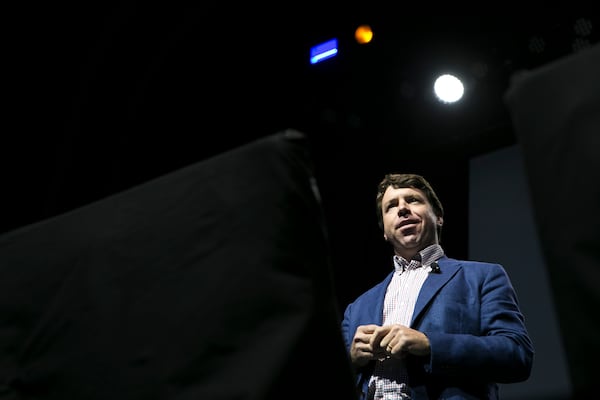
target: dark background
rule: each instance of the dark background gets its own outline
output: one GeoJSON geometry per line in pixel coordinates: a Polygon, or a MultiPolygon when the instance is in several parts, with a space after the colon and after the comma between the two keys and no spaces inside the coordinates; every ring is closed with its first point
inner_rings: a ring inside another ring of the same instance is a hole
{"type": "MultiPolygon", "coordinates": [[[[521,72],[539,69],[597,43],[599,18],[586,10],[568,9],[481,15],[405,13],[396,6],[352,8],[331,2],[271,5],[144,5],[128,1],[22,7],[10,15],[5,52],[5,125],[2,137],[2,199],[0,233],[65,213],[254,140],[293,127],[309,136],[329,234],[333,271],[340,310],[356,296],[389,272],[391,252],[377,227],[374,199],[377,182],[388,172],[414,172],[424,174],[435,187],[446,209],[442,246],[450,257],[468,258],[471,160],[519,144],[504,99],[512,79],[521,72]],[[432,97],[433,75],[442,72],[457,72],[467,83],[464,102],[451,106],[440,105],[432,97]],[[339,40],[339,56],[312,67],[309,63],[309,47],[335,37],[339,40]],[[354,29],[363,22],[371,25],[375,35],[372,43],[358,46],[353,37],[354,29]]],[[[564,331],[580,333],[566,324],[587,327],[585,308],[571,305],[579,297],[565,285],[569,302],[558,303],[565,311],[584,310],[562,321],[564,331]]],[[[578,334],[570,335],[574,356],[586,358],[585,341],[578,334]]],[[[538,131],[538,137],[528,144],[528,154],[535,154],[536,141],[551,146],[538,131]]],[[[537,106],[531,127],[544,118],[544,108],[537,106]]],[[[570,154],[571,172],[576,175],[578,155],[570,154]]],[[[538,288],[520,282],[530,295],[538,288]]],[[[554,278],[555,288],[565,281],[559,275],[554,278]]],[[[595,311],[593,300],[580,302],[595,311]]],[[[595,329],[580,329],[581,334],[592,335],[595,329]]],[[[588,371],[589,363],[573,363],[588,371]]],[[[552,216],[550,204],[543,210],[552,216]]]]}
{"type": "Polygon", "coordinates": [[[431,180],[447,210],[442,243],[450,257],[467,257],[468,167],[470,158],[515,144],[516,140],[503,98],[512,76],[522,70],[533,69],[577,51],[579,43],[596,43],[598,18],[583,10],[525,15],[519,12],[488,15],[407,14],[392,7],[351,9],[332,3],[274,6],[213,6],[141,5],[133,2],[48,5],[16,14],[10,34],[8,59],[11,89],[4,134],[2,232],[57,215],[283,129],[294,128],[307,134],[313,145],[316,172],[329,227],[333,266],[341,307],[388,272],[390,253],[376,225],[374,202],[376,185],[385,172],[420,172],[431,180]],[[462,74],[468,85],[464,102],[450,107],[435,103],[431,91],[433,74],[449,70],[462,74]],[[308,63],[310,47],[333,37],[339,38],[339,56],[314,66],[308,63]],[[360,22],[370,24],[375,34],[372,44],[358,46],[352,34],[360,22]],[[583,19],[591,21],[592,32],[582,32],[576,24],[583,19]]]}

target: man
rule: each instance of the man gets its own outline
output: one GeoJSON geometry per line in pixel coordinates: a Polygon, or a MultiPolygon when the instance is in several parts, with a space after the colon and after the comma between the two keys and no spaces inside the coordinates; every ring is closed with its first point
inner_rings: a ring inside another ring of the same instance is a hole
{"type": "Polygon", "coordinates": [[[376,199],[379,222],[384,238],[393,248],[393,269],[384,280],[361,295],[345,309],[342,330],[352,364],[355,368],[360,399],[499,399],[498,384],[525,381],[530,375],[534,353],[512,283],[500,264],[451,259],[445,255],[440,243],[444,214],[442,204],[426,179],[416,174],[387,174],[379,185],[376,199]]]}

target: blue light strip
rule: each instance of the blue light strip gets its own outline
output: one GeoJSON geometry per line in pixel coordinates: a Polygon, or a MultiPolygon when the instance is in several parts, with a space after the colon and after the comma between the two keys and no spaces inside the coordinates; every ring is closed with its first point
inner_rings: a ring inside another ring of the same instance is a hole
{"type": "Polygon", "coordinates": [[[310,63],[315,64],[324,60],[335,56],[338,52],[337,43],[337,39],[332,39],[328,41],[315,46],[311,48],[310,55],[310,63]]]}

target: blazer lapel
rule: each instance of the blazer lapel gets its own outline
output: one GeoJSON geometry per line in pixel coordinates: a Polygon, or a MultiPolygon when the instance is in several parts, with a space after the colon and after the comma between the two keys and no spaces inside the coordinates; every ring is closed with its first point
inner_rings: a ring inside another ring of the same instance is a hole
{"type": "Polygon", "coordinates": [[[413,326],[415,321],[420,317],[426,307],[438,292],[462,267],[460,263],[451,262],[446,258],[441,258],[438,262],[440,269],[438,273],[431,272],[424,283],[417,299],[411,322],[411,327],[413,326]]]}

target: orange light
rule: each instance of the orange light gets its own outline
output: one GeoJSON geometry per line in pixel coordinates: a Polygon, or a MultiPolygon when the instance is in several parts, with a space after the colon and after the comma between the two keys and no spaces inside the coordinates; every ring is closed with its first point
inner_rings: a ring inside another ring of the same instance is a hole
{"type": "Polygon", "coordinates": [[[369,43],[372,39],[373,37],[373,33],[369,25],[360,25],[355,31],[355,38],[358,43],[363,44],[369,43]]]}

